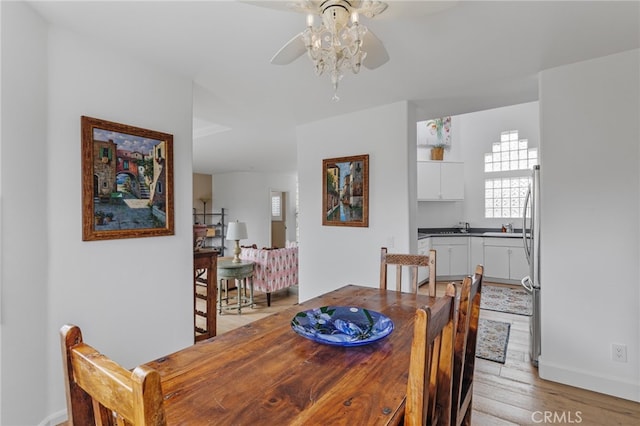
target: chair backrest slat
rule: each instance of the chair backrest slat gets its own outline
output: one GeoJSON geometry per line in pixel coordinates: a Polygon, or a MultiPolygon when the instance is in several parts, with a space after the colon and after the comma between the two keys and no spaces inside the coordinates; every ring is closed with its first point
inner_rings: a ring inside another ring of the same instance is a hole
{"type": "Polygon", "coordinates": [[[451,404],[453,356],[455,300],[456,291],[454,285],[449,283],[445,296],[436,300],[434,305],[417,309],[414,327],[414,334],[412,342],[405,412],[405,425],[423,425],[428,424],[449,425],[451,414],[451,404]]]}
{"type": "Polygon", "coordinates": [[[456,323],[456,332],[454,348],[453,386],[452,395],[452,424],[456,425],[471,425],[473,384],[475,361],[475,356],[482,289],[483,265],[477,265],[473,277],[466,277],[463,281],[456,323]]]}
{"type": "Polygon", "coordinates": [[[383,247],[381,250],[381,257],[380,288],[387,289],[388,266],[394,265],[396,269],[395,278],[396,276],[396,291],[401,291],[402,287],[402,268],[405,266],[410,273],[411,292],[415,293],[418,289],[418,271],[420,267],[429,268],[429,281],[428,283],[429,295],[435,297],[436,287],[436,250],[430,250],[429,255],[388,253],[387,248],[383,247]]]}
{"type": "Polygon", "coordinates": [[[108,409],[116,411],[127,419],[133,419],[133,392],[131,386],[131,373],[84,343],[80,343],[73,348],[70,353],[74,379],[76,383],[96,401],[108,409]]]}
{"type": "Polygon", "coordinates": [[[64,325],[61,330],[61,338],[69,425],[125,425],[148,426],[165,426],[166,422],[164,414],[160,375],[156,371],[144,366],[137,367],[131,372],[83,342],[80,329],[74,325],[64,325]]]}

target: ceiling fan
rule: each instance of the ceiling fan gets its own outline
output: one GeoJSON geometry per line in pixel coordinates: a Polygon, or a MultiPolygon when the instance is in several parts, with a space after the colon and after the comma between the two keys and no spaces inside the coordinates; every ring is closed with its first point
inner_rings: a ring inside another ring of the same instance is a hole
{"type": "Polygon", "coordinates": [[[371,70],[378,68],[389,60],[389,56],[382,42],[366,27],[359,22],[360,15],[372,18],[384,12],[388,6],[385,2],[373,0],[301,0],[287,5],[290,10],[307,14],[307,28],[287,42],[272,58],[270,63],[278,65],[286,65],[306,53],[314,63],[316,74],[321,75],[326,72],[330,74],[334,90],[333,100],[339,100],[337,94],[338,82],[342,79],[344,70],[350,70],[354,73],[358,73],[362,65],[371,70]],[[319,26],[315,24],[315,15],[322,17],[319,26]]]}

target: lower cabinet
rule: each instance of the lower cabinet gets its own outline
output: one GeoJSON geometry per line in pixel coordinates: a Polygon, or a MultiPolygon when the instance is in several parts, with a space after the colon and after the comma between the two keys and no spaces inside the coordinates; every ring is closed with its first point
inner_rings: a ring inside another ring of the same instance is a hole
{"type": "Polygon", "coordinates": [[[438,277],[463,276],[468,275],[469,267],[469,260],[468,251],[469,237],[432,237],[432,248],[436,250],[436,273],[438,277]]]}
{"type": "Polygon", "coordinates": [[[521,246],[511,248],[510,257],[510,279],[521,281],[524,276],[530,275],[529,266],[524,249],[522,245],[522,241],[520,241],[521,246]]]}
{"type": "Polygon", "coordinates": [[[470,254],[469,275],[473,274],[477,265],[484,265],[484,238],[476,236],[469,237],[470,245],[470,254]]]}
{"type": "Polygon", "coordinates": [[[484,269],[484,276],[488,278],[509,279],[509,248],[502,246],[496,246],[488,244],[484,246],[484,256],[485,260],[484,269]]]}
{"type": "Polygon", "coordinates": [[[520,280],[530,272],[524,251],[522,240],[517,238],[484,238],[484,276],[488,278],[515,282],[520,280]]]}
{"type": "MultiPolygon", "coordinates": [[[[525,276],[529,274],[529,268],[524,251],[523,244],[521,238],[503,237],[457,236],[423,238],[418,240],[418,254],[428,255],[430,249],[436,250],[436,271],[438,280],[460,279],[474,273],[476,266],[480,264],[484,266],[484,277],[500,282],[517,284],[525,276]]],[[[428,278],[428,270],[420,268],[418,278],[421,283],[428,278]]]]}

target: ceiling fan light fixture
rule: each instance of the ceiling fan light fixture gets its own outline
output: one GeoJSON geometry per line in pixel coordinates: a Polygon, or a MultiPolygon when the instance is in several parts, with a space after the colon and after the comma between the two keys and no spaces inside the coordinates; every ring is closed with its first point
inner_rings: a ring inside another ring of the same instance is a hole
{"type": "Polygon", "coordinates": [[[338,101],[337,91],[339,82],[343,77],[345,71],[349,70],[355,74],[359,72],[362,62],[366,56],[366,52],[362,50],[364,36],[367,32],[366,26],[360,25],[357,11],[350,13],[340,5],[336,4],[323,10],[323,19],[320,25],[314,26],[313,15],[307,15],[307,27],[302,36],[308,56],[312,61],[317,75],[321,75],[326,72],[330,72],[334,93],[332,100],[338,101]]]}
{"type": "Polygon", "coordinates": [[[306,53],[313,63],[317,75],[329,74],[334,88],[333,101],[339,100],[337,94],[338,84],[347,70],[357,75],[362,65],[371,70],[378,68],[389,60],[388,54],[381,41],[365,26],[360,24],[360,15],[372,18],[386,10],[388,4],[375,0],[299,0],[289,5],[294,11],[306,13],[306,29],[294,37],[279,50],[271,59],[271,64],[286,65],[306,53]],[[321,16],[321,22],[316,26],[315,15],[321,16]],[[362,62],[368,57],[367,62],[362,62]]]}

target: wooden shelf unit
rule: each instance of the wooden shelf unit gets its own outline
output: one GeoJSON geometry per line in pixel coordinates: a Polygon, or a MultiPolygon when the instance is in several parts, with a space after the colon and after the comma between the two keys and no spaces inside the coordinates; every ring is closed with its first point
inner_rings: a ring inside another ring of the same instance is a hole
{"type": "Polygon", "coordinates": [[[207,225],[207,236],[204,248],[209,249],[214,249],[218,251],[220,257],[224,256],[225,248],[226,224],[226,213],[224,208],[221,208],[219,212],[206,213],[206,202],[202,213],[198,213],[194,207],[193,212],[193,224],[203,224],[207,225]]]}

